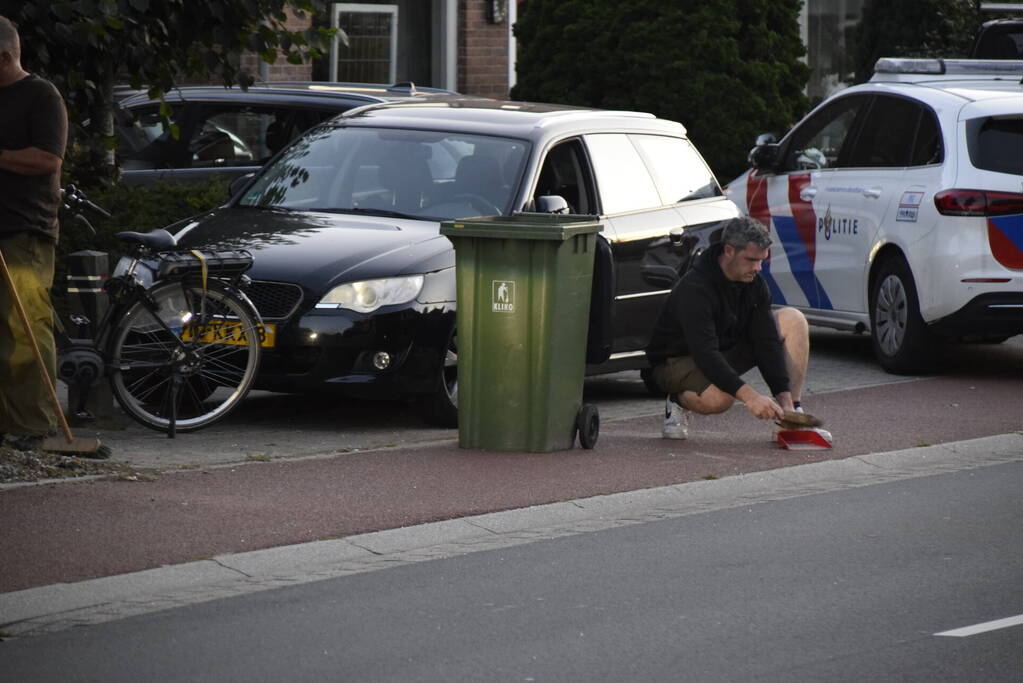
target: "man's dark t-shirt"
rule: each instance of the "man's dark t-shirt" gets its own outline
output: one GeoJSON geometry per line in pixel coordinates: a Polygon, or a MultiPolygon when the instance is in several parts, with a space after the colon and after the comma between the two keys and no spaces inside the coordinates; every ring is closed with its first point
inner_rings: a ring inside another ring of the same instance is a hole
{"type": "MultiPolygon", "coordinates": [[[[35,147],[60,157],[64,155],[68,128],[66,108],[58,91],[51,83],[34,75],[30,75],[0,89],[0,150],[16,150],[35,147]]],[[[26,175],[0,170],[0,236],[23,232],[34,232],[56,242],[58,230],[56,217],[60,201],[60,174],[26,175]]]]}
{"type": "Polygon", "coordinates": [[[734,396],[744,383],[721,354],[743,341],[751,345],[758,368],[775,396],[789,389],[784,350],[771,309],[771,299],[767,284],[759,274],[749,283],[729,281],[718,264],[723,247],[719,242],[701,254],[692,268],[674,286],[658,318],[646,351],[652,365],[662,364],[669,357],[692,356],[697,366],[713,385],[734,396]]]}

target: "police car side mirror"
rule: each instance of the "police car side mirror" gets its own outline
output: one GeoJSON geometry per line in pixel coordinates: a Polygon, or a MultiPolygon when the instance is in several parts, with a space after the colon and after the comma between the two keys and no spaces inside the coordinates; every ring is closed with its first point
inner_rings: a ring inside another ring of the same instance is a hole
{"type": "Polygon", "coordinates": [[[757,138],[755,147],[751,149],[748,156],[748,160],[751,166],[758,170],[769,170],[774,168],[777,163],[779,147],[774,136],[770,134],[762,134],[757,138]]]}

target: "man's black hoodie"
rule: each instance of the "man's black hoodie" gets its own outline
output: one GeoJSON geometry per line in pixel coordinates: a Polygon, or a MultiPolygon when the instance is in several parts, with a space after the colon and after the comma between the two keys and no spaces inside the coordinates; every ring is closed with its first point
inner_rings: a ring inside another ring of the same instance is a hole
{"type": "Polygon", "coordinates": [[[770,291],[759,273],[751,283],[729,281],[718,263],[724,246],[717,242],[700,255],[693,266],[674,286],[658,318],[646,351],[652,365],[662,364],[669,357],[692,356],[697,366],[715,386],[734,396],[744,383],[721,354],[745,339],[751,344],[756,362],[773,395],[788,391],[789,385],[784,350],[771,309],[770,291]]]}

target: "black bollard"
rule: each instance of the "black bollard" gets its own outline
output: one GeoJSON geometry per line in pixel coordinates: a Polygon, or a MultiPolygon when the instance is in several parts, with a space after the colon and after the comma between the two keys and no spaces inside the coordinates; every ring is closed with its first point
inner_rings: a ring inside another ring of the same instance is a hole
{"type": "Polygon", "coordinates": [[[102,370],[102,363],[92,347],[91,340],[108,307],[108,297],[102,286],[109,274],[109,258],[105,252],[87,250],[71,253],[66,257],[67,273],[67,309],[66,331],[71,343],[71,349],[62,354],[58,367],[58,377],[66,383],[68,388],[67,418],[70,424],[77,426],[91,426],[110,429],[122,429],[127,425],[123,415],[114,408],[113,396],[102,370]]]}

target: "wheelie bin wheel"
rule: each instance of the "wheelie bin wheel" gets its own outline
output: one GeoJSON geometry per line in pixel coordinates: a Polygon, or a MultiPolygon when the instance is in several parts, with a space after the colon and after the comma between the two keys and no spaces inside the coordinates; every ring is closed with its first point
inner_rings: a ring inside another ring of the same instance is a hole
{"type": "Polygon", "coordinates": [[[599,435],[600,421],[597,407],[591,404],[584,404],[580,410],[577,419],[577,426],[580,445],[585,449],[592,449],[596,444],[599,435]]]}

